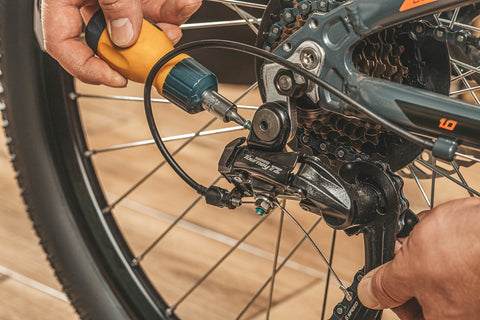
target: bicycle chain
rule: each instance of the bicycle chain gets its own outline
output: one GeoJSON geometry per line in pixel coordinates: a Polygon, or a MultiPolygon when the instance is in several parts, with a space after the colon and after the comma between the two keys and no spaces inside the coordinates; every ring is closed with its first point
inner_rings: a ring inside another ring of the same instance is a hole
{"type": "MultiPolygon", "coordinates": [[[[300,148],[309,148],[317,154],[326,156],[330,161],[330,165],[358,160],[371,160],[370,154],[377,152],[381,154],[381,150],[376,149],[380,142],[389,143],[401,143],[401,139],[395,135],[384,131],[380,126],[354,118],[348,118],[322,109],[306,110],[298,107],[299,131],[304,130],[297,136],[300,148]],[[400,139],[394,142],[390,139],[400,139]]],[[[426,20],[416,20],[382,31],[364,39],[356,46],[355,63],[359,71],[371,76],[385,79],[399,83],[405,82],[416,87],[425,87],[419,79],[409,77],[408,67],[404,66],[400,58],[406,48],[395,43],[395,32],[410,34],[418,40],[428,37],[457,46],[466,52],[473,48],[480,51],[480,37],[475,37],[470,31],[464,30],[454,31],[426,20]]],[[[310,14],[317,12],[325,13],[341,5],[344,1],[321,0],[317,1],[310,1],[304,0],[300,2],[294,1],[290,2],[291,7],[285,9],[271,20],[277,20],[270,28],[267,39],[263,47],[266,51],[271,51],[305,24],[310,14]]],[[[350,292],[350,297],[345,297],[334,309],[333,314],[328,320],[351,319],[356,313],[360,304],[357,294],[357,287],[364,274],[363,268],[355,274],[352,285],[346,289],[350,292]]],[[[376,319],[380,313],[373,313],[376,319]]]]}

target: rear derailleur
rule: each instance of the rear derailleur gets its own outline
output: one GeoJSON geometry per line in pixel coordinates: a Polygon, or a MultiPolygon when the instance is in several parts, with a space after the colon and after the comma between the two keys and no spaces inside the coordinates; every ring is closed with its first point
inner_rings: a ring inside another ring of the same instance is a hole
{"type": "Polygon", "coordinates": [[[287,105],[283,102],[267,102],[258,109],[254,116],[249,136],[235,139],[226,146],[219,162],[219,171],[234,187],[231,191],[215,186],[210,187],[205,195],[207,204],[234,209],[241,205],[243,197],[255,198],[256,212],[261,215],[268,214],[275,206],[279,206],[277,199],[282,198],[297,200],[303,210],[322,216],[326,223],[334,229],[343,230],[349,235],[363,234],[365,243],[365,268],[357,274],[346,298],[336,306],[332,319],[341,318],[348,315],[352,319],[378,319],[381,312],[363,307],[357,297],[356,288],[359,281],[357,275],[365,273],[393,258],[396,236],[406,236],[417,222],[416,217],[408,208],[408,202],[402,194],[403,180],[392,172],[387,164],[370,160],[359,159],[355,161],[346,162],[335,171],[315,156],[307,156],[302,153],[286,151],[286,146],[291,134],[291,125],[287,105]]]}
{"type": "Polygon", "coordinates": [[[235,187],[230,191],[217,187],[210,187],[206,195],[207,204],[234,209],[240,205],[243,197],[253,197],[256,201],[258,214],[267,214],[274,208],[273,204],[278,197],[298,200],[302,209],[322,216],[328,225],[337,230],[344,230],[349,234],[357,234],[374,222],[395,221],[395,236],[407,227],[404,223],[409,204],[402,194],[403,180],[393,173],[385,163],[361,160],[345,163],[336,173],[315,156],[307,156],[299,152],[286,152],[285,147],[290,134],[290,122],[286,105],[282,102],[269,102],[262,105],[255,114],[249,136],[235,139],[226,146],[219,162],[219,172],[235,187]]]}

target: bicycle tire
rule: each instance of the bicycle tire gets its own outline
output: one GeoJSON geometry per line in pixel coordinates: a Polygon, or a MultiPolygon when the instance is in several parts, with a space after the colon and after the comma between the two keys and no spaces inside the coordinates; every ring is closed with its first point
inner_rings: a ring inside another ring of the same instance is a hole
{"type": "MultiPolygon", "coordinates": [[[[2,89],[1,96],[2,102],[3,126],[6,132],[8,145],[19,186],[27,207],[28,212],[41,243],[56,274],[73,305],[82,319],[142,319],[163,318],[156,306],[148,309],[144,301],[134,307],[135,295],[121,294],[124,290],[112,274],[125,272],[118,261],[108,266],[99,262],[109,250],[120,250],[114,242],[109,248],[109,240],[92,237],[81,215],[98,211],[97,204],[87,200],[98,186],[79,186],[84,191],[74,190],[72,179],[84,176],[86,170],[92,170],[88,163],[67,169],[62,158],[71,156],[75,157],[76,150],[74,144],[65,149],[58,147],[69,145],[54,135],[55,123],[60,124],[63,116],[67,116],[58,109],[76,109],[76,102],[65,95],[74,88],[72,78],[52,59],[40,50],[33,33],[33,1],[5,1],[0,2],[0,22],[2,89]],[[77,196],[82,193],[86,196],[81,200],[77,196]]],[[[64,128],[66,137],[72,133],[67,124],[64,128]]],[[[158,298],[157,304],[161,305],[162,301],[158,298]]]]}
{"type": "Polygon", "coordinates": [[[38,47],[33,31],[34,2],[25,0],[13,1],[0,0],[0,103],[4,119],[3,126],[7,135],[8,145],[20,188],[35,229],[51,264],[66,293],[82,319],[175,319],[174,315],[166,316],[167,305],[149,282],[141,268],[131,268],[128,261],[134,258],[110,214],[101,211],[107,204],[99,183],[94,179],[95,171],[91,161],[81,155],[86,143],[84,138],[76,100],[68,94],[74,91],[73,79],[51,58],[38,47]]]}

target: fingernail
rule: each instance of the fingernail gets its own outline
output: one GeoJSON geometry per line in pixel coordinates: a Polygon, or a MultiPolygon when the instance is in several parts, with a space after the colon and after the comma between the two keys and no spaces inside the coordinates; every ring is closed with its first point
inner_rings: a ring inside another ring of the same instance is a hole
{"type": "Polygon", "coordinates": [[[121,47],[126,46],[130,43],[134,35],[133,30],[133,26],[128,18],[123,18],[111,21],[109,26],[110,38],[116,45],[121,47]]]}
{"type": "Polygon", "coordinates": [[[373,288],[371,278],[365,278],[359,283],[358,288],[358,294],[361,301],[366,307],[373,309],[379,309],[380,307],[380,303],[377,299],[373,292],[373,288]]]}

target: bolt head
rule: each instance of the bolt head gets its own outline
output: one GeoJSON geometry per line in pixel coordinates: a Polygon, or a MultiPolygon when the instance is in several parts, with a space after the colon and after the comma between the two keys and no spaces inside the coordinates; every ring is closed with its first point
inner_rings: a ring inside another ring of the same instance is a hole
{"type": "Polygon", "coordinates": [[[312,49],[310,48],[304,48],[300,54],[300,60],[304,68],[310,70],[315,68],[318,66],[319,60],[318,54],[312,49]]]}
{"type": "Polygon", "coordinates": [[[293,86],[293,80],[289,75],[285,74],[284,74],[279,77],[278,76],[277,83],[279,88],[283,91],[289,91],[293,86]]]}
{"type": "Polygon", "coordinates": [[[339,158],[343,158],[345,156],[345,152],[343,150],[339,150],[337,153],[337,155],[339,158]]]}
{"type": "Polygon", "coordinates": [[[328,148],[327,147],[326,143],[321,143],[320,145],[320,149],[323,151],[324,151],[328,148]]]}
{"type": "Polygon", "coordinates": [[[337,314],[341,314],[339,315],[343,314],[343,309],[339,307],[337,308],[336,309],[337,314]]]}
{"type": "Polygon", "coordinates": [[[272,32],[275,34],[279,32],[279,28],[276,27],[272,29],[272,32]]]}
{"type": "Polygon", "coordinates": [[[307,4],[302,4],[301,9],[304,10],[308,9],[308,8],[307,4]]]}

